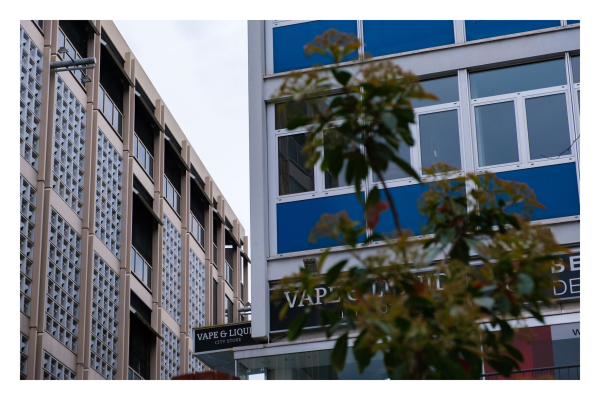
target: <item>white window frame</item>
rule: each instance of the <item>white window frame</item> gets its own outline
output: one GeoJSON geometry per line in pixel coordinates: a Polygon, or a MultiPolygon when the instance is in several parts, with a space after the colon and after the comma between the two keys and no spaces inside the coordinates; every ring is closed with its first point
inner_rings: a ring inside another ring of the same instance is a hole
{"type": "Polygon", "coordinates": [[[470,100],[470,105],[471,125],[473,128],[473,157],[476,172],[480,173],[484,171],[495,172],[493,173],[522,169],[532,168],[574,162],[576,153],[575,149],[571,149],[571,154],[565,154],[559,157],[551,156],[547,159],[532,159],[529,150],[529,137],[527,127],[525,101],[530,98],[541,97],[558,94],[565,94],[565,105],[568,119],[570,143],[573,143],[575,136],[573,116],[568,109],[572,108],[571,99],[571,95],[568,83],[564,85],[551,87],[493,96],[479,98],[470,100]],[[475,106],[495,104],[511,101],[514,103],[517,138],[519,160],[515,162],[495,165],[483,166],[479,166],[479,151],[477,143],[477,134],[475,118],[475,106]]]}

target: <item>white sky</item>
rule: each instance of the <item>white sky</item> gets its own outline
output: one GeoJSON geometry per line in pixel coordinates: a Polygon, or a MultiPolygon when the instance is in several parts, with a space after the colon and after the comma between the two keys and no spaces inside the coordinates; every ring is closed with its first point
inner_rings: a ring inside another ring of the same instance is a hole
{"type": "Polygon", "coordinates": [[[246,230],[246,234],[250,237],[249,176],[247,50],[247,21],[132,21],[114,20],[116,25],[153,84],[246,230]]]}

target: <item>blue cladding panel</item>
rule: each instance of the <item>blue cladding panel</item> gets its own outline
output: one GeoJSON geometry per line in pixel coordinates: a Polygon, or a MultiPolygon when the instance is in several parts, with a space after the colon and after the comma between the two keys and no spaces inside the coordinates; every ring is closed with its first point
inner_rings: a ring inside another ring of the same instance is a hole
{"type": "Polygon", "coordinates": [[[374,57],[451,44],[455,43],[454,32],[454,25],[452,20],[446,21],[434,20],[436,21],[414,20],[399,21],[387,20],[378,21],[368,20],[364,20],[363,25],[365,52],[370,53],[374,57]]]}
{"type": "Polygon", "coordinates": [[[468,41],[523,32],[547,28],[560,26],[560,20],[465,20],[466,40],[468,41]]]}
{"type": "MultiPolygon", "coordinates": [[[[304,52],[304,46],[326,31],[333,28],[337,30],[341,33],[345,33],[357,35],[357,21],[352,20],[348,21],[316,21],[286,26],[273,28],[273,48],[274,70],[275,73],[312,67],[317,63],[325,65],[333,63],[333,59],[329,55],[328,57],[317,54],[307,57],[304,52]]],[[[342,61],[349,61],[357,58],[357,52],[355,52],[342,61]]]]}
{"type": "Polygon", "coordinates": [[[538,201],[546,207],[546,210],[536,208],[533,216],[533,220],[539,220],[580,215],[580,206],[575,163],[569,163],[551,166],[506,172],[496,174],[498,178],[505,180],[509,180],[526,183],[535,193],[538,201]]]}
{"type": "Polygon", "coordinates": [[[580,23],[580,20],[567,20],[567,24],[569,25],[571,24],[575,24],[580,23]]]}
{"type": "Polygon", "coordinates": [[[351,194],[286,203],[277,204],[277,250],[278,254],[323,248],[331,246],[336,246],[340,244],[337,241],[327,238],[319,240],[317,244],[308,241],[311,230],[320,218],[323,213],[334,214],[345,209],[351,219],[364,224],[363,209],[355,193],[351,194]]]}
{"type": "MultiPolygon", "coordinates": [[[[427,222],[425,218],[420,215],[417,206],[417,199],[425,192],[429,189],[429,185],[420,185],[416,185],[402,186],[389,189],[393,200],[399,215],[401,226],[403,230],[408,229],[412,230],[415,235],[421,235],[421,226],[427,222]]],[[[375,230],[378,233],[390,233],[396,230],[392,213],[389,209],[380,216],[380,221],[375,230]]],[[[382,200],[386,198],[385,193],[381,190],[380,195],[382,200]]]]}

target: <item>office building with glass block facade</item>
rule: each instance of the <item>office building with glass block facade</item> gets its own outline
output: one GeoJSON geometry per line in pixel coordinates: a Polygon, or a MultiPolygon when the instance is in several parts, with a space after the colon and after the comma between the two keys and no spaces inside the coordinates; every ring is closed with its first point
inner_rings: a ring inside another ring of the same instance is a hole
{"type": "MultiPolygon", "coordinates": [[[[557,378],[579,376],[580,223],[580,21],[562,20],[466,21],[462,20],[410,21],[387,20],[315,21],[266,20],[248,22],[251,212],[253,261],[252,278],[252,337],[263,345],[234,352],[238,376],[256,379],[381,379],[387,377],[381,358],[373,360],[363,375],[358,376],[352,354],[348,352],[347,367],[340,375],[331,368],[329,356],[336,341],[327,340],[317,323],[295,343],[287,343],[285,334],[289,325],[280,321],[269,300],[271,286],[321,255],[326,247],[335,246],[337,242],[327,239],[309,243],[310,231],[323,213],[333,214],[345,210],[353,220],[364,220],[363,209],[354,192],[341,175],[337,178],[321,170],[319,162],[313,169],[306,169],[301,152],[307,129],[286,130],[289,110],[302,113],[302,107],[287,107],[278,113],[278,104],[286,100],[275,96],[290,71],[311,69],[318,62],[326,67],[332,60],[318,54],[306,58],[303,46],[329,29],[356,35],[364,44],[344,60],[343,67],[355,71],[366,64],[386,60],[418,75],[425,89],[440,99],[414,102],[415,122],[410,128],[416,143],[411,147],[404,146],[399,154],[418,173],[435,162],[444,162],[459,168],[458,174],[492,171],[501,179],[524,182],[532,188],[545,209],[535,209],[533,222],[551,229],[558,241],[574,253],[565,257],[567,268],[556,267],[555,305],[544,311],[547,325],[538,326],[533,318],[524,320],[538,335],[533,343],[515,343],[525,356],[521,369],[556,368],[557,378]]],[[[390,167],[383,176],[391,193],[403,227],[422,237],[422,220],[417,208],[417,199],[428,189],[398,168],[390,167]]],[[[390,210],[382,214],[376,231],[390,232],[395,228],[390,210]]],[[[341,248],[333,249],[322,272],[349,255],[341,248]]],[[[363,187],[382,187],[377,177],[369,175],[363,187]]],[[[366,244],[363,253],[375,252],[380,244],[366,244]]],[[[486,365],[485,373],[495,373],[486,365]]],[[[335,87],[328,94],[336,96],[335,87]]]]}
{"type": "Polygon", "coordinates": [[[192,327],[239,322],[243,317],[238,312],[248,301],[248,239],[246,231],[112,21],[89,20],[67,21],[20,21],[20,197],[21,201],[20,250],[21,269],[20,318],[21,379],[165,379],[206,368],[192,355],[191,332],[192,327]],[[51,63],[84,59],[94,57],[93,68],[57,71],[51,63]]]}

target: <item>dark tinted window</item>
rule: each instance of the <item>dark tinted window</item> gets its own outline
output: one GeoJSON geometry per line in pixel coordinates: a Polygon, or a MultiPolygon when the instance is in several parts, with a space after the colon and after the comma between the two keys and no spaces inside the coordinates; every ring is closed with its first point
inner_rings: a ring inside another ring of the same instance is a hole
{"type": "Polygon", "coordinates": [[[439,100],[430,100],[426,99],[422,100],[418,99],[410,100],[414,108],[424,107],[433,105],[459,101],[458,84],[457,76],[450,76],[441,78],[426,80],[421,82],[423,89],[427,92],[432,93],[437,96],[439,100]]]}
{"type": "Polygon", "coordinates": [[[306,139],[306,134],[298,134],[278,138],[279,194],[283,195],[314,191],[314,172],[313,168],[306,168],[305,165],[306,160],[301,151],[306,139]]]}

